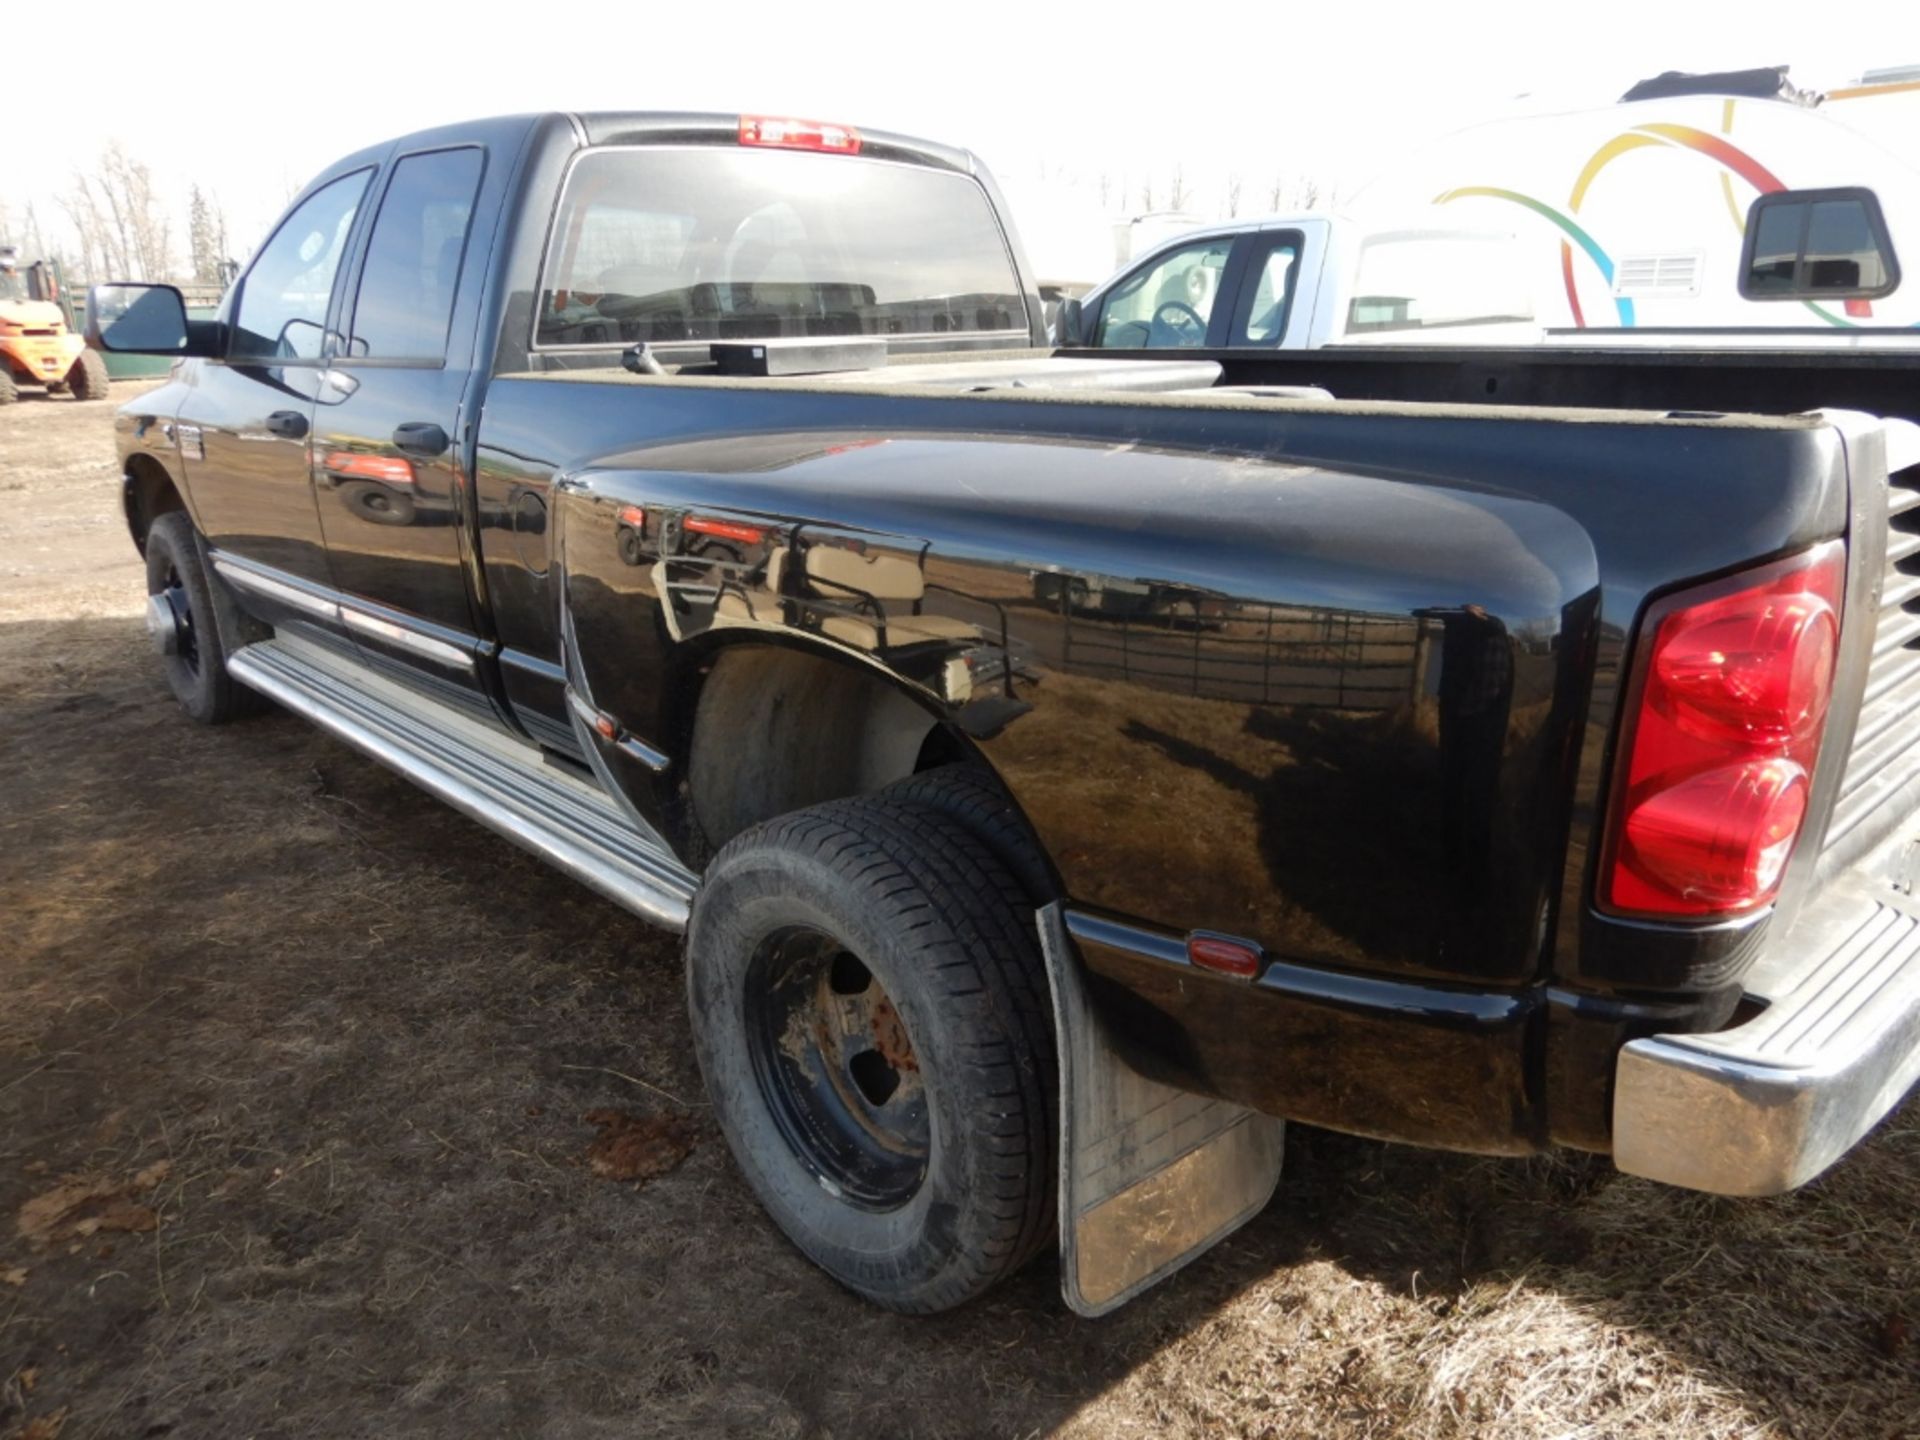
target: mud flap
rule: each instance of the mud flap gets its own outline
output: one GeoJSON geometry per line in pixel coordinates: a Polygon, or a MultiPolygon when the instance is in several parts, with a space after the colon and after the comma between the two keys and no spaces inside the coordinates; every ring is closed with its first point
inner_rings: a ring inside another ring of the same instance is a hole
{"type": "Polygon", "coordinates": [[[1213,1098],[1193,1094],[1143,1077],[1120,1057],[1093,1011],[1059,904],[1041,909],[1037,919],[1054,1002],[1060,1066],[1059,1221],[1063,1296],[1074,1312],[1091,1317],[1107,1313],[1169,1276],[1259,1213],[1273,1196],[1281,1171],[1284,1122],[1213,1098]]]}

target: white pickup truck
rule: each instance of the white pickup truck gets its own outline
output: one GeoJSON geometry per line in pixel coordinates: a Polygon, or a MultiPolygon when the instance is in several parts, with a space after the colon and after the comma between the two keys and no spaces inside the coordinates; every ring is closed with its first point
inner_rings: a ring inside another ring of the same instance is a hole
{"type": "Polygon", "coordinates": [[[1541,338],[1515,237],[1504,232],[1440,228],[1374,229],[1343,215],[1307,214],[1228,222],[1171,237],[1079,300],[1064,303],[1057,324],[1061,343],[1116,349],[1231,348],[1312,349],[1337,342],[1447,342],[1530,343],[1541,338]]]}

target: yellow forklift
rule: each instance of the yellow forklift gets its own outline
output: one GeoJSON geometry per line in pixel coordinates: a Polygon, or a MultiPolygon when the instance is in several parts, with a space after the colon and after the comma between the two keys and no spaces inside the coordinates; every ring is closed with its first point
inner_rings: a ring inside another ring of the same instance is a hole
{"type": "Polygon", "coordinates": [[[61,287],[56,267],[41,261],[21,270],[16,246],[0,246],[0,405],[12,404],[21,396],[23,387],[43,387],[47,395],[70,393],[80,401],[107,399],[110,378],[103,355],[86,347],[61,304],[61,287]]]}

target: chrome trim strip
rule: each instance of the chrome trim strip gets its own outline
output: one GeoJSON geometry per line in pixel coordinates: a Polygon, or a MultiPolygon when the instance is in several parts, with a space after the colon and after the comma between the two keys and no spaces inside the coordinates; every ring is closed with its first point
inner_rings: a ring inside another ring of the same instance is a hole
{"type": "MultiPolygon", "coordinates": [[[[618,738],[611,742],[616,749],[656,773],[664,772],[671,765],[670,757],[628,733],[618,733],[618,738]]],[[[617,725],[615,718],[598,711],[580,696],[579,692],[570,685],[564,691],[567,705],[575,718],[585,728],[587,740],[600,740],[599,723],[603,721],[617,725]]]]}
{"type": "Polygon", "coordinates": [[[410,653],[449,667],[471,671],[475,665],[472,655],[458,647],[418,632],[404,626],[350,606],[341,606],[340,610],[343,621],[349,629],[385,642],[410,653]]]}
{"type": "Polygon", "coordinates": [[[264,574],[247,564],[224,555],[216,555],[213,560],[215,570],[232,584],[330,623],[341,624],[341,607],[335,602],[264,574]]]}
{"type": "Polygon", "coordinates": [[[669,767],[670,761],[668,756],[628,734],[622,737],[616,744],[617,749],[656,773],[663,772],[669,767]]]}
{"type": "Polygon", "coordinates": [[[566,702],[573,715],[583,723],[589,731],[597,735],[597,725],[601,718],[600,713],[584,700],[572,686],[567,685],[564,692],[566,702]]]}
{"type": "Polygon", "coordinates": [[[217,572],[237,586],[327,622],[341,626],[449,668],[472,672],[476,663],[471,651],[344,601],[326,598],[271,574],[254,563],[218,552],[212,559],[217,572]]]}
{"type": "Polygon", "coordinates": [[[519,759],[505,734],[482,733],[479,726],[436,703],[363,672],[363,668],[291,639],[274,639],[243,648],[227,659],[231,675],[396,771],[456,809],[512,840],[640,917],[673,930],[684,930],[698,878],[644,835],[636,834],[606,795],[533,759],[519,759]]]}
{"type": "MultiPolygon", "coordinates": [[[[1306,1001],[1383,1014],[1413,1015],[1468,1029],[1499,1029],[1520,1023],[1542,1001],[1539,991],[1456,990],[1365,974],[1329,970],[1268,957],[1259,976],[1248,987],[1256,994],[1289,996],[1306,1001]]],[[[1250,983],[1195,968],[1188,957],[1185,936],[1146,928],[1106,914],[1079,909],[1065,909],[1062,918],[1072,939],[1180,969],[1214,982],[1246,986],[1250,983]]]]}
{"type": "Polygon", "coordinates": [[[541,679],[564,684],[566,676],[564,668],[558,664],[520,650],[503,647],[498,656],[500,663],[541,679]]]}

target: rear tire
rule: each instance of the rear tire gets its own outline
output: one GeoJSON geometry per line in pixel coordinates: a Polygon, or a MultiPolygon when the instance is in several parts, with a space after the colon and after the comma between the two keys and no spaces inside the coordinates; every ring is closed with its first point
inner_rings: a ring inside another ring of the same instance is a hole
{"type": "Polygon", "coordinates": [[[1031,906],[1042,906],[1057,898],[1058,884],[1031,828],[992,773],[979,764],[960,762],[921,771],[879,791],[882,799],[936,810],[951,817],[988,846],[1021,885],[1031,906]]]}
{"type": "Polygon", "coordinates": [[[98,352],[90,348],[83,350],[68,372],[65,381],[78,401],[105,400],[109,395],[110,378],[104,357],[98,352]]]}
{"type": "Polygon", "coordinates": [[[19,398],[18,386],[11,373],[5,368],[4,364],[0,364],[0,407],[16,403],[19,398]]]}
{"type": "Polygon", "coordinates": [[[688,990],[696,1049],[715,1112],[737,1162],[762,1204],[797,1247],[844,1286],[881,1306],[907,1314],[942,1311],[980,1295],[1047,1245],[1054,1231],[1056,1088],[1054,1034],[1044,970],[1021,885],[971,833],[943,813],[871,798],[836,802],[775,819],[736,838],[713,860],[694,904],[687,939],[688,990]]]}
{"type": "Polygon", "coordinates": [[[189,716],[202,724],[219,724],[259,710],[264,703],[259,695],[233,679],[226,671],[226,655],[212,587],[190,517],[184,511],[172,511],[155,518],[145,538],[149,596],[163,596],[176,614],[179,639],[175,653],[162,657],[169,688],[189,716]]]}

